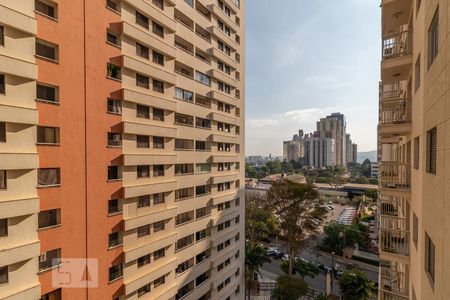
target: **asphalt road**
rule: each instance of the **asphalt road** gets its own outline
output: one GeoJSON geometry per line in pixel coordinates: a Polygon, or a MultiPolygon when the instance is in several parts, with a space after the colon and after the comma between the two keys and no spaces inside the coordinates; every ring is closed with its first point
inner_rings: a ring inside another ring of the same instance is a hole
{"type": "MultiPolygon", "coordinates": [[[[374,266],[354,261],[347,258],[345,259],[336,255],[332,258],[331,254],[318,252],[314,247],[324,238],[323,227],[318,234],[308,239],[307,243],[305,248],[301,250],[298,256],[310,261],[319,263],[331,267],[333,259],[334,260],[335,267],[337,263],[343,271],[351,265],[365,272],[370,280],[378,283],[378,268],[374,266]]],[[[278,276],[284,274],[280,268],[280,264],[281,260],[277,260],[272,258],[270,263],[264,264],[261,270],[263,281],[275,281],[278,276]]],[[[320,274],[314,278],[305,277],[305,280],[312,289],[325,292],[326,286],[326,276],[322,271],[320,274]]],[[[335,205],[335,209],[329,213],[325,222],[326,223],[336,219],[339,214],[345,207],[343,206],[335,205]]],[[[286,253],[286,248],[283,242],[277,241],[279,242],[273,242],[268,246],[274,246],[286,253]]],[[[339,286],[337,281],[334,277],[333,282],[333,293],[339,294],[339,286]]]]}

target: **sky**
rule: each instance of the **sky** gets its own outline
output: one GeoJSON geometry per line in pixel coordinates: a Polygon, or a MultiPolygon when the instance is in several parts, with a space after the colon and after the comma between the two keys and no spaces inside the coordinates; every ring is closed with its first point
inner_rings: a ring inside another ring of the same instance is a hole
{"type": "Polygon", "coordinates": [[[351,134],[353,142],[358,144],[358,151],[370,151],[376,149],[377,136],[376,131],[378,115],[378,88],[380,64],[380,16],[379,1],[362,0],[246,0],[246,35],[246,155],[282,155],[282,142],[289,139],[302,128],[306,133],[313,132],[319,119],[333,112],[340,112],[346,115],[347,123],[347,133],[351,134]]]}

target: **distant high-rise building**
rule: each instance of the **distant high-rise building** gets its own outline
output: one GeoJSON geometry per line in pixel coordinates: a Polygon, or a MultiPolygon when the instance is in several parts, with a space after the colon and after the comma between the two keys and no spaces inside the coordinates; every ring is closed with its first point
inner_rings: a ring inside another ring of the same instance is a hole
{"type": "Polygon", "coordinates": [[[346,125],[345,116],[340,113],[333,113],[325,118],[321,118],[317,123],[317,129],[314,135],[317,137],[334,139],[336,144],[336,165],[345,165],[347,161],[347,154],[346,150],[347,146],[346,139],[346,125]]]}
{"type": "Polygon", "coordinates": [[[358,161],[358,148],[357,144],[353,143],[352,146],[352,161],[353,163],[357,163],[358,161]]]}
{"type": "Polygon", "coordinates": [[[311,137],[311,138],[304,138],[305,146],[305,152],[306,164],[312,167],[319,168],[336,165],[336,148],[335,140],[330,138],[311,137]]]}

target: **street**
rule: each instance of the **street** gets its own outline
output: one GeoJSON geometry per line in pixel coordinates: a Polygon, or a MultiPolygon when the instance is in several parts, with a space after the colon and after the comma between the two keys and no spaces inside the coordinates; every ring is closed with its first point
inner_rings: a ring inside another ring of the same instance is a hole
{"type": "MultiPolygon", "coordinates": [[[[324,238],[323,227],[321,227],[319,233],[313,236],[308,239],[306,245],[297,256],[305,259],[309,261],[319,263],[331,267],[332,265],[332,260],[334,260],[334,264],[340,266],[340,270],[345,270],[350,267],[353,266],[366,273],[369,279],[375,282],[378,282],[378,267],[359,262],[340,256],[334,255],[334,259],[330,253],[319,252],[316,248],[320,241],[324,238]]],[[[264,264],[261,270],[262,281],[276,281],[277,277],[284,274],[281,270],[280,267],[281,260],[271,258],[271,263],[264,264]]],[[[325,273],[321,271],[315,278],[306,277],[305,280],[309,287],[318,291],[325,291],[326,287],[326,277],[325,273]]],[[[337,218],[339,214],[346,206],[334,205],[334,210],[327,214],[327,218],[324,222],[325,224],[337,218]]],[[[286,253],[286,248],[283,241],[275,241],[268,246],[276,247],[286,253]]],[[[339,294],[339,286],[336,278],[332,278],[333,293],[339,294]]]]}

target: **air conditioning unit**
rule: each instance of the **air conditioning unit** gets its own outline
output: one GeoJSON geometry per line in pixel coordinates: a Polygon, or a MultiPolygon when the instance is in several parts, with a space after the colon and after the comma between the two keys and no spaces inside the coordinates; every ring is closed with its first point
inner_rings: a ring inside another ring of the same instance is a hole
{"type": "Polygon", "coordinates": [[[39,257],[39,262],[42,263],[46,261],[47,261],[47,253],[41,253],[39,257]]]}

